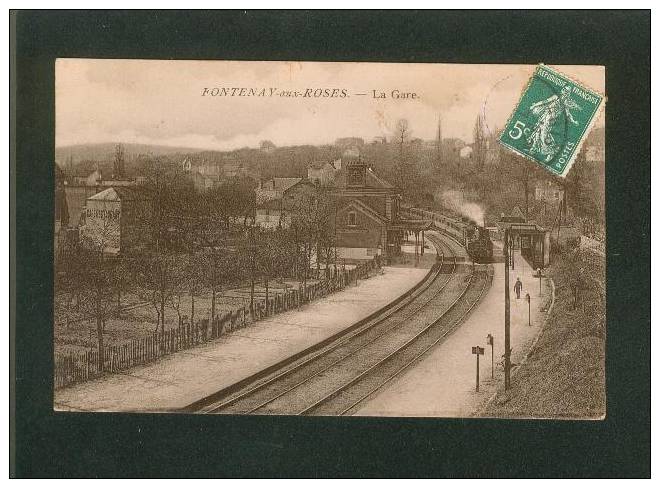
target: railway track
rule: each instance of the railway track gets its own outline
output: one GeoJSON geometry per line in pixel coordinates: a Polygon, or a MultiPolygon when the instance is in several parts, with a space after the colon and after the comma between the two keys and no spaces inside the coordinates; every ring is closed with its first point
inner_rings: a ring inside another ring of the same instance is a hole
{"type": "Polygon", "coordinates": [[[477,303],[488,283],[488,276],[480,272],[473,274],[467,273],[469,266],[460,264],[450,244],[432,234],[431,238],[441,258],[427,282],[406,299],[377,318],[325,347],[247,386],[234,390],[223,390],[222,396],[195,410],[204,413],[337,415],[352,413],[364,401],[446,336],[477,303]]]}

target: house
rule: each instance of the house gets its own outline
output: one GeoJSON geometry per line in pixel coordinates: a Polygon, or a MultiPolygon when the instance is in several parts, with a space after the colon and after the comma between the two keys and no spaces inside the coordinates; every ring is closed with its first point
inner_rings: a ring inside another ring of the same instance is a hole
{"type": "Polygon", "coordinates": [[[195,190],[200,191],[205,191],[211,188],[217,184],[219,180],[218,176],[213,176],[202,173],[198,171],[194,171],[196,172],[191,173],[191,176],[195,190]]]}
{"type": "Polygon", "coordinates": [[[592,130],[591,132],[585,141],[584,147],[585,153],[585,158],[587,162],[595,162],[604,163],[605,159],[605,129],[601,127],[592,130]]]}
{"type": "Polygon", "coordinates": [[[276,228],[280,226],[286,226],[286,218],[283,216],[284,212],[282,201],[281,199],[269,199],[257,205],[255,215],[255,224],[265,228],[276,228]]]}
{"type": "Polygon", "coordinates": [[[550,180],[543,181],[536,182],[534,194],[535,200],[552,203],[559,203],[564,197],[564,191],[558,184],[550,180]]]}
{"type": "Polygon", "coordinates": [[[116,254],[129,252],[142,246],[146,241],[145,237],[148,232],[144,230],[142,222],[148,213],[150,205],[149,199],[140,191],[133,188],[123,187],[110,187],[88,198],[82,218],[83,223],[80,228],[80,238],[82,243],[88,247],[100,249],[109,254],[116,254]]]}
{"type": "Polygon", "coordinates": [[[86,176],[77,176],[73,177],[73,183],[77,185],[86,186],[95,186],[101,182],[103,178],[101,170],[98,164],[96,168],[93,172],[86,176]]]}
{"type": "Polygon", "coordinates": [[[459,150],[458,154],[461,159],[467,159],[471,157],[472,157],[473,152],[473,148],[471,146],[467,145],[466,145],[459,150]]]}
{"type": "Polygon", "coordinates": [[[314,189],[313,183],[305,179],[293,177],[275,177],[265,182],[261,182],[260,186],[255,190],[256,198],[255,223],[260,226],[271,228],[279,226],[288,226],[290,220],[286,219],[287,204],[296,198],[297,192],[301,189],[314,189]]]}
{"type": "Polygon", "coordinates": [[[316,184],[323,185],[327,185],[333,182],[336,175],[341,168],[341,159],[333,161],[325,161],[314,163],[308,166],[307,173],[308,180],[316,184]]]}
{"type": "Polygon", "coordinates": [[[335,139],[335,146],[339,148],[345,149],[356,148],[360,148],[364,146],[364,139],[357,137],[343,137],[335,139]]]}
{"type": "Polygon", "coordinates": [[[287,190],[302,180],[302,178],[292,177],[276,177],[260,183],[260,185],[256,190],[256,201],[257,205],[271,199],[281,199],[287,190]]]}

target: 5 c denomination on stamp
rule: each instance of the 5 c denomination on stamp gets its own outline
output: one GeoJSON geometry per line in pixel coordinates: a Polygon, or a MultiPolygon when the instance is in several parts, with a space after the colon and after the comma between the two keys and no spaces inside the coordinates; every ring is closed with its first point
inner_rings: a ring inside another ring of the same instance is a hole
{"type": "Polygon", "coordinates": [[[499,139],[502,145],[538,163],[547,170],[565,178],[582,145],[604,104],[604,97],[541,63],[536,69],[499,139]]]}

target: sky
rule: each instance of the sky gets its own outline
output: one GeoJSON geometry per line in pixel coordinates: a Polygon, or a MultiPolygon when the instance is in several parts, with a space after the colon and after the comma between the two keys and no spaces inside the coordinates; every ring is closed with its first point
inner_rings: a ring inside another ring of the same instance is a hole
{"type": "MultiPolygon", "coordinates": [[[[58,59],[56,63],[56,146],[109,142],[137,143],[222,150],[259,146],[261,140],[270,140],[277,146],[332,143],[339,137],[361,137],[368,141],[377,136],[391,135],[399,119],[408,119],[413,136],[424,139],[434,139],[441,118],[444,138],[455,137],[470,143],[477,114],[482,108],[488,129],[502,129],[534,70],[532,65],[293,62],[70,59],[58,59]],[[347,98],[313,98],[280,96],[281,92],[327,89],[329,94],[334,88],[346,91],[347,98]],[[212,88],[246,88],[258,93],[264,90],[267,96],[210,96],[212,88]],[[396,90],[401,93],[416,93],[417,99],[394,99],[391,93],[396,90]],[[386,98],[373,98],[374,90],[379,97],[382,91],[386,98]]],[[[605,94],[605,68],[601,66],[551,66],[600,93],[605,94]]],[[[596,125],[605,125],[603,114],[596,125]]]]}

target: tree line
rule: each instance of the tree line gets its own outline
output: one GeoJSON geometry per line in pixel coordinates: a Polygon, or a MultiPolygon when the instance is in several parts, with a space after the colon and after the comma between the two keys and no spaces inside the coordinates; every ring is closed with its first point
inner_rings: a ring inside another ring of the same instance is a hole
{"type": "Polygon", "coordinates": [[[82,235],[77,243],[70,244],[55,263],[55,293],[66,312],[94,319],[101,363],[106,322],[122,312],[122,295],[131,292],[150,304],[155,320],[155,331],[165,331],[165,309],[173,308],[180,317],[185,313],[194,324],[196,298],[203,293],[211,297],[210,318],[216,317],[218,297],[227,288],[246,285],[250,286],[250,310],[254,307],[255,285],[263,285],[268,300],[272,280],[295,279],[304,287],[312,276],[319,277],[323,267],[326,273],[336,261],[334,238],[334,203],[328,190],[321,188],[303,192],[287,201],[287,222],[274,229],[266,229],[255,225],[255,183],[242,179],[223,183],[206,190],[196,190],[192,179],[172,163],[154,160],[142,184],[131,189],[141,201],[132,218],[131,249],[114,256],[108,253],[109,242],[118,230],[118,221],[111,217],[103,218],[92,236],[82,235]],[[190,309],[183,309],[184,302],[189,303],[190,309]]]}

